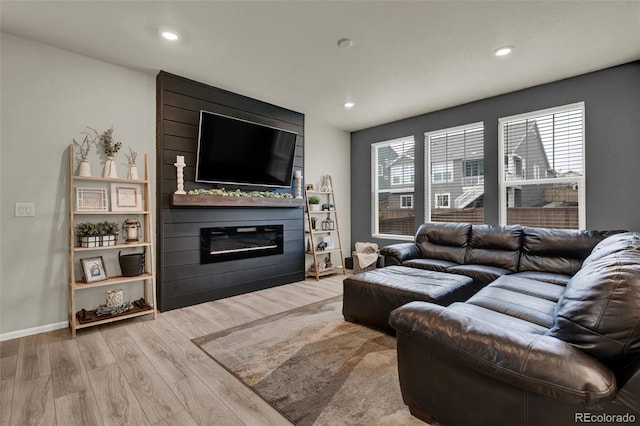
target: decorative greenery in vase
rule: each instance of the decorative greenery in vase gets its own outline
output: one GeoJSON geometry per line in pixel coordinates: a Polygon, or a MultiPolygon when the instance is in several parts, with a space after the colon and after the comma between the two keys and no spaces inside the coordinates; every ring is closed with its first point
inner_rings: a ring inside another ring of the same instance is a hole
{"type": "Polygon", "coordinates": [[[133,151],[133,150],[130,146],[129,149],[129,154],[126,154],[125,152],[125,157],[126,157],[130,166],[135,165],[136,162],[137,152],[133,151]]]}
{"type": "Polygon", "coordinates": [[[78,143],[75,139],[75,137],[73,140],[74,144],[77,148],[80,155],[80,157],[82,161],[86,161],[89,152],[91,147],[91,144],[95,141],[93,140],[89,140],[88,134],[84,133],[85,135],[84,140],[80,143],[78,143]]]}
{"type": "Polygon", "coordinates": [[[108,157],[112,157],[118,152],[121,147],[122,143],[113,141],[113,134],[114,130],[112,126],[101,134],[99,134],[94,128],[89,128],[96,134],[96,138],[102,145],[105,153],[108,157]]]}

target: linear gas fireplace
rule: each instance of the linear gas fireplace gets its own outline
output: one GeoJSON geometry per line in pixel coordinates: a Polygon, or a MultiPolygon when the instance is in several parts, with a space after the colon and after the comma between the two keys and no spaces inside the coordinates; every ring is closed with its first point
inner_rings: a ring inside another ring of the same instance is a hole
{"type": "Polygon", "coordinates": [[[284,253],[283,232],[283,225],[266,225],[260,226],[200,228],[200,263],[203,264],[279,254],[284,253]]]}

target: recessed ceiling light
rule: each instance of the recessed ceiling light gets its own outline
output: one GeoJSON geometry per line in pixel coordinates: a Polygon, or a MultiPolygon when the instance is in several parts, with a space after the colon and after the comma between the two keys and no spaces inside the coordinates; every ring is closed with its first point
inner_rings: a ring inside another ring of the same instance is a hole
{"type": "Polygon", "coordinates": [[[173,31],[165,30],[161,30],[160,33],[161,37],[166,40],[174,42],[179,40],[180,38],[179,34],[173,31]]]}
{"type": "Polygon", "coordinates": [[[355,102],[351,100],[348,100],[343,103],[344,108],[347,109],[351,109],[355,107],[355,102]]]}
{"type": "Polygon", "coordinates": [[[509,55],[512,52],[513,48],[512,46],[503,46],[493,51],[494,55],[500,57],[509,55]]]}
{"type": "Polygon", "coordinates": [[[343,38],[339,40],[338,39],[337,45],[342,48],[348,48],[352,47],[354,43],[353,42],[351,39],[347,38],[343,38]]]}

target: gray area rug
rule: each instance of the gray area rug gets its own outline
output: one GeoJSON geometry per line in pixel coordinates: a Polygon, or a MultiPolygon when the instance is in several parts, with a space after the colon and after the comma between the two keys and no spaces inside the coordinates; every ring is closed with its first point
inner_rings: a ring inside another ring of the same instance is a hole
{"type": "Polygon", "coordinates": [[[192,340],[205,352],[297,425],[425,425],[411,415],[402,400],[398,381],[395,338],[384,333],[344,321],[341,313],[343,297],[339,296],[192,340]]]}

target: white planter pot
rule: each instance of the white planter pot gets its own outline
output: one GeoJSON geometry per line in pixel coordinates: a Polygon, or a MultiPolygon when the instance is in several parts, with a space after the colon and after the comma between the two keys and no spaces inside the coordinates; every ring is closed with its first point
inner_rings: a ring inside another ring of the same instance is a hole
{"type": "Polygon", "coordinates": [[[90,177],[91,175],[91,171],[90,164],[87,159],[83,159],[80,163],[78,171],[78,176],[86,177],[90,177]]]}
{"type": "Polygon", "coordinates": [[[321,211],[321,207],[320,204],[310,204],[310,210],[313,211],[321,211]]]}

